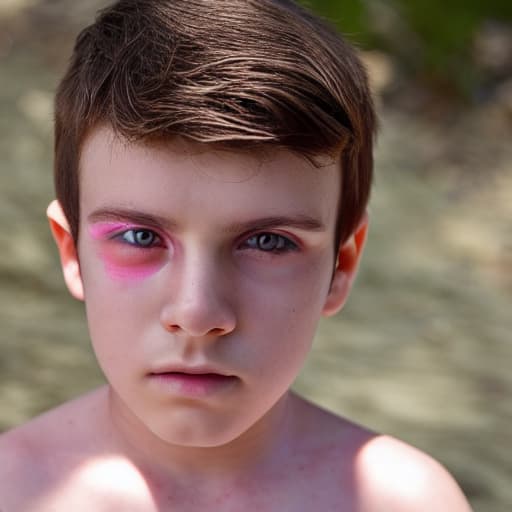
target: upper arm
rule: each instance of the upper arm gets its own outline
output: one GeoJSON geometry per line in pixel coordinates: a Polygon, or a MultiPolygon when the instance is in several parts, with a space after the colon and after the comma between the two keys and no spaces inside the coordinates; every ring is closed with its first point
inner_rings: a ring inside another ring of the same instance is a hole
{"type": "Polygon", "coordinates": [[[455,481],[442,465],[424,453],[395,439],[385,436],[379,436],[370,441],[361,451],[358,458],[357,476],[360,493],[361,510],[365,512],[430,512],[434,511],[471,512],[469,504],[455,481]]]}

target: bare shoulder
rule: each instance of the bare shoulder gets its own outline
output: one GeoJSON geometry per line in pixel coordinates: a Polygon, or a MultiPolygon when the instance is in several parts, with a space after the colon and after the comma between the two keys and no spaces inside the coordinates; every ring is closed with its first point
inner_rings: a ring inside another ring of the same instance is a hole
{"type": "Polygon", "coordinates": [[[60,477],[67,467],[85,454],[90,448],[91,442],[87,441],[86,425],[92,426],[95,411],[99,406],[101,391],[96,391],[69,402],[47,412],[20,426],[0,435],[0,511],[20,510],[20,500],[28,500],[31,494],[40,494],[44,488],[50,486],[52,480],[60,477]]]}
{"type": "Polygon", "coordinates": [[[302,431],[301,438],[310,440],[303,442],[311,455],[312,467],[318,467],[314,460],[322,460],[322,478],[316,471],[316,485],[322,487],[324,499],[329,500],[326,509],[345,509],[363,512],[430,512],[435,511],[472,512],[466,499],[455,481],[445,468],[431,457],[419,450],[397,439],[374,432],[335,414],[328,412],[298,397],[297,403],[302,431]]]}
{"type": "Polygon", "coordinates": [[[54,449],[59,445],[65,446],[68,441],[75,441],[87,431],[92,432],[91,426],[94,422],[94,417],[99,415],[100,410],[104,405],[106,389],[102,388],[83,395],[46,412],[19,426],[0,435],[0,449],[2,454],[14,453],[29,456],[38,454],[49,449],[54,449]]]}
{"type": "Polygon", "coordinates": [[[471,508],[455,480],[442,465],[426,454],[415,448],[390,436],[378,435],[367,442],[359,452],[355,468],[360,488],[359,492],[363,506],[362,509],[370,512],[384,510],[392,510],[396,512],[430,512],[434,510],[448,510],[452,512],[470,512],[471,508]]]}

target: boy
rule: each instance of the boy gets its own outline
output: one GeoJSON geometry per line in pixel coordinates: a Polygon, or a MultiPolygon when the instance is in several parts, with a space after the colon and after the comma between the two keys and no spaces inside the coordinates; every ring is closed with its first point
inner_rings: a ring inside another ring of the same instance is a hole
{"type": "Polygon", "coordinates": [[[348,511],[352,512],[469,511],[465,498],[446,471],[427,456],[396,440],[375,434],[304,401],[289,390],[308,353],[319,317],[339,312],[349,294],[365,242],[375,120],[365,74],[353,50],[326,25],[288,0],[119,0],[79,35],[70,67],[59,88],[56,101],[55,179],[58,199],[47,208],[50,225],[59,250],[66,284],[74,297],[85,302],[92,344],[108,384],[5,434],[0,441],[0,508],[1,512],[48,511],[199,511],[207,507],[221,511],[348,511]]]}

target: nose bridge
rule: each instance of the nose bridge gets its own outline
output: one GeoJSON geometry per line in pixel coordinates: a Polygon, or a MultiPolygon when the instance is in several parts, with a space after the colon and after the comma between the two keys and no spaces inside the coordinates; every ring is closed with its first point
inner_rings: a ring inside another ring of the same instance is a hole
{"type": "Polygon", "coordinates": [[[184,307],[191,306],[189,307],[199,306],[204,303],[209,303],[213,306],[215,302],[222,300],[221,279],[219,279],[223,272],[218,261],[218,256],[214,254],[208,254],[204,251],[200,251],[196,249],[189,253],[185,258],[183,268],[183,279],[181,280],[179,297],[184,307]]]}
{"type": "Polygon", "coordinates": [[[177,291],[172,300],[167,306],[166,328],[175,332],[180,332],[192,336],[203,336],[210,333],[223,334],[233,331],[236,322],[235,315],[228,292],[229,279],[227,272],[226,265],[223,265],[221,256],[217,252],[194,246],[184,253],[182,263],[180,267],[181,275],[178,279],[179,285],[177,291]]]}

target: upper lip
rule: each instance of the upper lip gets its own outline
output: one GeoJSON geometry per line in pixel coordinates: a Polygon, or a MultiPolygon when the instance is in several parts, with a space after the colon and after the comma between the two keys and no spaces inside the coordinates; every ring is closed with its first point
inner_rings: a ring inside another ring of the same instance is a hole
{"type": "Polygon", "coordinates": [[[193,366],[179,365],[171,365],[173,364],[156,367],[156,368],[149,371],[150,375],[155,375],[169,373],[179,373],[195,375],[208,374],[213,374],[227,376],[234,376],[234,375],[214,367],[206,365],[197,365],[193,366]]]}

